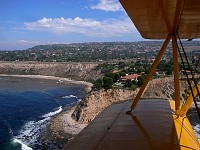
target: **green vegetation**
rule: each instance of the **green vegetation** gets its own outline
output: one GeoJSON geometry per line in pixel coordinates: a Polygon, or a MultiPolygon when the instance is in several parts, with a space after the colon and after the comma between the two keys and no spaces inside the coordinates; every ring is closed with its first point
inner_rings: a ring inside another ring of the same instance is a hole
{"type": "MultiPolygon", "coordinates": [[[[148,73],[152,63],[145,60],[143,61],[129,62],[121,62],[121,61],[117,63],[106,63],[100,64],[94,69],[96,70],[100,70],[101,73],[103,73],[103,77],[101,79],[97,79],[94,83],[93,89],[96,90],[98,90],[102,88],[107,89],[105,90],[112,88],[125,88],[129,89],[134,90],[142,85],[144,81],[146,76],[148,73]],[[124,81],[120,81],[120,77],[122,76],[126,76],[128,74],[136,74],[141,75],[136,79],[138,80],[132,80],[128,79],[124,81]]],[[[156,71],[153,76],[152,78],[158,78],[167,76],[172,74],[172,62],[171,60],[167,61],[166,60],[162,60],[159,64],[156,71]]]]}
{"type": "Polygon", "coordinates": [[[106,91],[107,90],[109,89],[112,88],[113,83],[113,79],[109,77],[103,77],[103,87],[106,91]]]}
{"type": "Polygon", "coordinates": [[[138,76],[138,80],[137,85],[140,86],[142,85],[145,79],[145,77],[144,76],[140,76],[139,78],[138,76]]]}
{"type": "MultiPolygon", "coordinates": [[[[43,45],[36,46],[32,48],[26,49],[28,50],[5,51],[0,51],[0,60],[3,61],[31,61],[54,62],[97,62],[115,60],[121,60],[134,59],[141,58],[154,57],[162,43],[163,42],[157,42],[151,41],[153,42],[113,42],[91,43],[81,43],[65,44],[43,45]],[[152,50],[148,48],[153,47],[152,50]]],[[[123,68],[123,63],[119,66],[123,68]]],[[[166,53],[167,57],[168,53],[166,53]]]]}
{"type": "Polygon", "coordinates": [[[101,79],[97,79],[95,82],[94,80],[93,87],[94,88],[97,90],[100,90],[103,86],[103,79],[99,78],[101,79]]]}
{"type": "MultiPolygon", "coordinates": [[[[144,60],[153,61],[159,50],[163,42],[161,41],[145,41],[140,42],[110,42],[94,43],[96,42],[90,43],[82,43],[62,44],[44,45],[40,45],[24,50],[7,51],[3,50],[0,51],[0,61],[31,61],[54,62],[98,62],[114,60],[115,61],[121,61],[121,64],[119,64],[119,68],[123,69],[125,65],[123,61],[130,60],[139,61],[137,65],[141,65],[139,60],[144,60]]],[[[191,63],[195,64],[195,59],[199,54],[200,41],[193,41],[191,42],[183,42],[185,48],[191,61],[191,63]],[[195,49],[191,50],[190,47],[195,47],[195,49]]],[[[171,50],[170,45],[162,58],[168,60],[172,57],[171,50]]],[[[138,69],[138,73],[142,72],[138,69]]],[[[105,70],[106,73],[109,70],[105,70]]],[[[148,66],[143,66],[144,68],[148,66]]]]}
{"type": "MultiPolygon", "coordinates": [[[[154,61],[157,54],[163,42],[155,41],[148,41],[144,42],[113,42],[91,43],[80,43],[66,44],[44,45],[40,45],[26,50],[8,51],[0,51],[0,61],[28,61],[51,62],[97,62],[100,64],[94,69],[102,74],[102,78],[95,80],[93,88],[94,90],[98,90],[102,88],[106,89],[113,88],[126,88],[134,90],[139,86],[141,86],[145,79],[145,77],[148,73],[152,63],[154,61]],[[127,80],[123,82],[120,81],[120,77],[128,74],[135,74],[142,75],[136,79],[138,80],[127,80]]],[[[158,78],[167,76],[172,74],[173,70],[173,63],[172,59],[171,46],[169,45],[165,53],[164,52],[163,60],[161,60],[152,78],[158,78]]],[[[193,41],[188,43],[183,41],[184,46],[187,51],[187,55],[190,60],[191,65],[195,65],[197,61],[197,56],[199,56],[200,42],[198,41],[193,41]],[[195,49],[191,51],[190,47],[195,47],[195,49]]],[[[197,66],[196,72],[200,73],[200,68],[197,66]]],[[[29,72],[25,70],[24,72],[27,74],[31,73],[32,71],[29,72]]],[[[180,70],[184,68],[180,63],[180,70]]]]}

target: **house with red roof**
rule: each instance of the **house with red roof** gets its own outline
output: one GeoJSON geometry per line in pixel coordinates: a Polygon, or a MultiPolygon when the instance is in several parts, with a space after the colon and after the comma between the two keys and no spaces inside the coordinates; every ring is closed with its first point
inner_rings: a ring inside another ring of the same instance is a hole
{"type": "Polygon", "coordinates": [[[120,77],[120,81],[125,82],[126,80],[130,80],[133,81],[133,80],[137,81],[137,78],[142,75],[135,74],[131,74],[131,75],[122,76],[120,77]]]}

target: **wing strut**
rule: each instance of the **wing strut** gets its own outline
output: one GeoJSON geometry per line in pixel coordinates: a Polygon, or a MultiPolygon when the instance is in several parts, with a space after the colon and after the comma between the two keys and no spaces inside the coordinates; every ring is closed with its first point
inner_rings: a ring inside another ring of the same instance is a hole
{"type": "Polygon", "coordinates": [[[162,46],[162,47],[154,62],[151,67],[151,68],[146,78],[145,79],[145,80],[138,93],[131,106],[131,110],[126,113],[130,113],[136,106],[144,91],[146,87],[154,72],[162,57],[167,47],[170,40],[171,40],[172,36],[169,34],[166,39],[162,46]]]}
{"type": "Polygon", "coordinates": [[[173,62],[174,78],[174,95],[175,105],[176,115],[178,115],[180,111],[180,91],[179,76],[179,71],[178,56],[178,50],[177,41],[176,34],[173,34],[172,39],[173,55],[173,62]]]}

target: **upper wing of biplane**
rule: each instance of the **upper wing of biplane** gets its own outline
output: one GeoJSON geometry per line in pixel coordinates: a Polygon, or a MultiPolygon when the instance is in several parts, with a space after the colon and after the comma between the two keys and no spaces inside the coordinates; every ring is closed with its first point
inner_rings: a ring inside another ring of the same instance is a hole
{"type": "Polygon", "coordinates": [[[150,39],[165,39],[168,34],[179,33],[180,37],[183,39],[187,39],[200,38],[200,4],[200,0],[120,0],[121,3],[124,8],[131,19],[142,36],[143,38],[150,39]]]}

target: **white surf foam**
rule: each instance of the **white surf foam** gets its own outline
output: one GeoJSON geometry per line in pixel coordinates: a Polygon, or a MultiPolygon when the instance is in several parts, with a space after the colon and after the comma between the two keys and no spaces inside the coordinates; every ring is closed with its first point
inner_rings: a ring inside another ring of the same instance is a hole
{"type": "MultiPolygon", "coordinates": [[[[50,112],[40,117],[44,119],[42,119],[38,121],[30,121],[25,124],[19,132],[20,133],[16,136],[14,136],[14,140],[16,140],[13,142],[17,142],[21,144],[23,148],[27,148],[24,146],[29,145],[31,145],[35,143],[38,143],[38,139],[40,135],[40,133],[42,133],[43,132],[45,127],[46,127],[46,122],[53,116],[61,112],[62,111],[62,107],[61,105],[58,109],[52,112],[50,112]]],[[[22,149],[25,150],[30,150],[28,149],[22,149]]]]}
{"type": "Polygon", "coordinates": [[[38,138],[40,134],[40,131],[44,125],[41,124],[39,120],[38,122],[32,121],[30,121],[26,123],[21,130],[20,129],[19,135],[15,136],[15,140],[16,139],[23,142],[26,145],[33,145],[31,144],[36,143],[38,138]]]}
{"type": "Polygon", "coordinates": [[[196,124],[198,125],[193,126],[193,128],[197,136],[199,141],[200,141],[200,124],[196,124]]]}
{"type": "Polygon", "coordinates": [[[14,144],[17,143],[21,145],[22,150],[32,150],[32,148],[27,146],[28,145],[26,145],[21,141],[17,139],[13,139],[13,142],[14,144]]]}
{"type": "Polygon", "coordinates": [[[55,83],[63,83],[63,80],[57,80],[59,81],[55,83]]]}
{"type": "Polygon", "coordinates": [[[77,99],[79,103],[80,101],[81,103],[82,99],[77,99]]]}
{"type": "Polygon", "coordinates": [[[60,106],[59,109],[53,112],[50,112],[42,116],[44,118],[45,118],[51,117],[61,112],[62,110],[62,106],[60,106]]]}
{"type": "Polygon", "coordinates": [[[65,99],[70,98],[79,98],[77,96],[73,95],[70,95],[66,96],[61,97],[65,99]]]}

